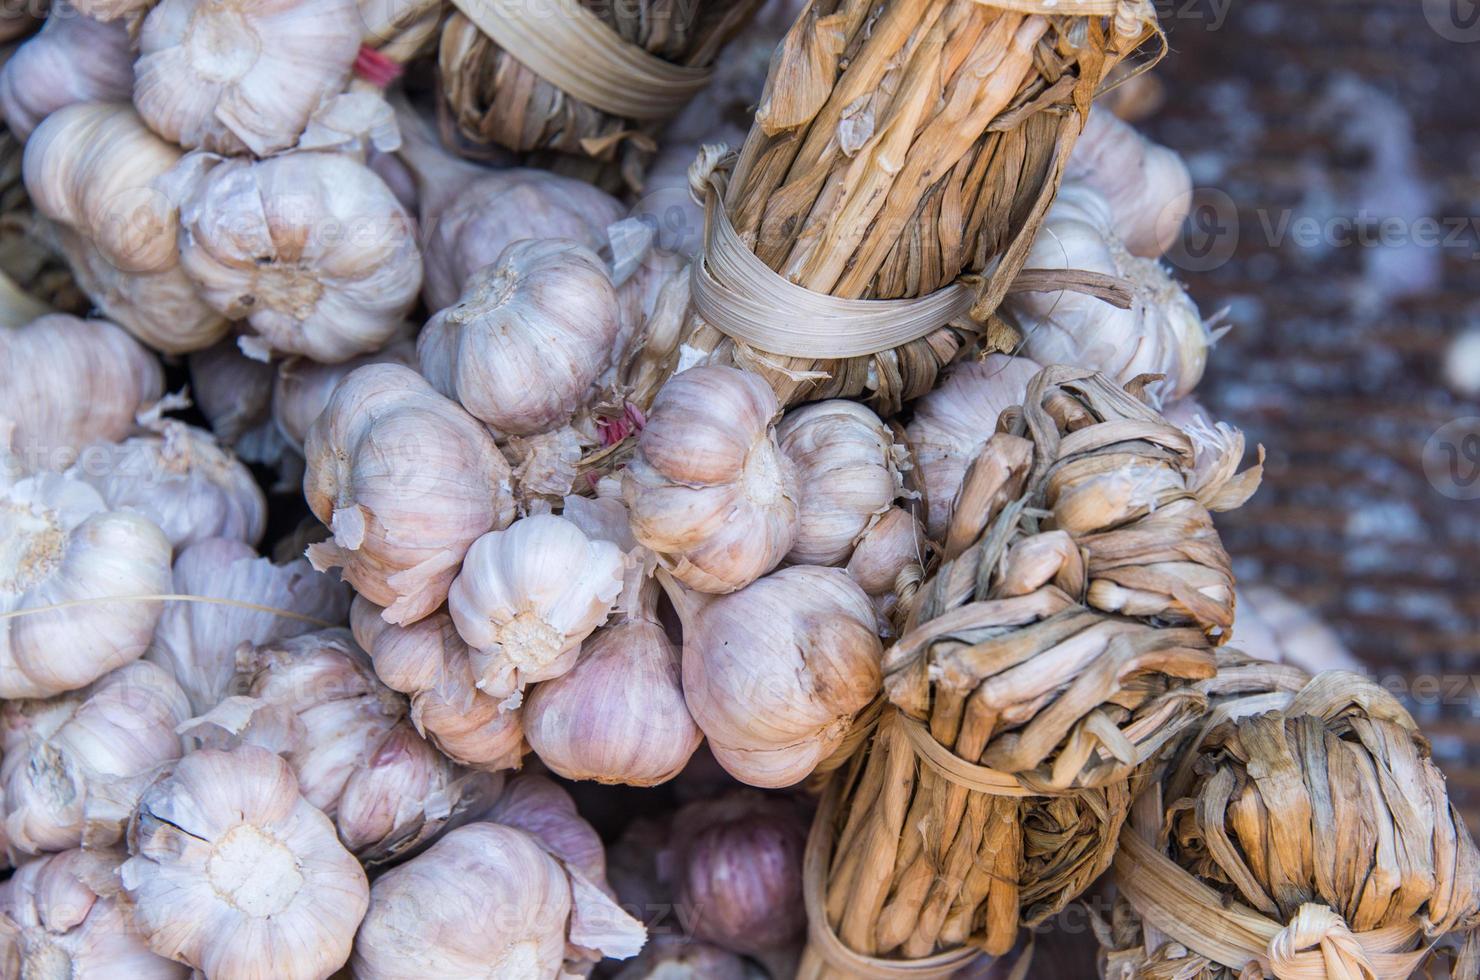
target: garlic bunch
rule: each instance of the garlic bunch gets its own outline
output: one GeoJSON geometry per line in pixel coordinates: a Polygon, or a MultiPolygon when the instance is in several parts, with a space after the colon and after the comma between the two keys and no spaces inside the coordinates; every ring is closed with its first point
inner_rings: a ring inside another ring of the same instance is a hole
{"type": "Polygon", "coordinates": [[[439,395],[415,372],[399,365],[381,364],[359,368],[342,381],[306,436],[304,492],[312,512],[334,532],[332,540],[309,546],[308,557],[319,571],[341,566],[345,579],[371,601],[383,606],[386,621],[405,625],[427,616],[441,605],[471,543],[486,531],[507,526],[514,516],[509,468],[486,429],[453,402],[439,395]]]}
{"type": "Polygon", "coordinates": [[[531,747],[546,765],[564,778],[641,786],[655,785],[671,779],[687,764],[703,737],[686,708],[680,676],[680,655],[657,619],[658,586],[640,566],[629,576],[624,608],[616,621],[593,634],[582,644],[576,664],[563,675],[536,685],[524,709],[524,726],[531,747]]]}
{"type": "Polygon", "coordinates": [[[169,418],[149,422],[150,432],[113,445],[95,445],[84,451],[68,474],[95,487],[111,508],[137,511],[156,523],[177,550],[208,538],[227,537],[254,544],[262,538],[266,523],[266,499],[249,470],[205,431],[169,418]]]}
{"type": "Polygon", "coordinates": [[[682,679],[687,706],[721,765],[737,779],[755,786],[778,787],[796,784],[840,746],[855,716],[880,691],[882,650],[873,607],[867,595],[840,569],[793,565],[757,581],[739,592],[711,599],[691,592],[674,598],[683,620],[682,679]]]}
{"type": "Polygon", "coordinates": [[[226,599],[228,603],[174,601],[166,603],[145,658],[167,669],[184,689],[196,714],[207,712],[228,695],[236,672],[236,649],[242,644],[261,645],[301,634],[315,628],[302,617],[311,617],[330,623],[342,622],[349,604],[348,589],[333,577],[316,573],[302,557],[277,565],[238,540],[213,537],[180,550],[172,570],[172,593],[226,599]]]}
{"type": "Polygon", "coordinates": [[[1031,360],[994,354],[983,359],[959,363],[941,385],[914,403],[914,416],[906,431],[914,467],[910,474],[913,488],[921,494],[925,508],[926,533],[932,541],[943,541],[955,507],[955,500],[969,465],[996,430],[1000,412],[1024,401],[1028,382],[1041,368],[1031,360]]]}
{"type": "Polygon", "coordinates": [[[85,686],[110,671],[140,657],[148,645],[161,611],[161,603],[124,597],[163,594],[169,589],[170,544],[162,532],[150,520],[136,513],[110,510],[96,491],[87,484],[49,472],[5,485],[0,474],[0,613],[19,613],[0,622],[0,698],[43,698],[85,686]]]}
{"type": "Polygon", "coordinates": [[[1133,255],[1158,259],[1176,241],[1191,204],[1191,178],[1187,166],[1176,152],[1147,139],[1109,110],[1093,108],[1066,165],[1064,180],[1084,183],[1102,195],[1111,209],[1116,234],[1133,255]]]}
{"type": "Polygon", "coordinates": [[[370,364],[390,363],[416,369],[417,361],[413,328],[408,338],[393,341],[379,351],[361,355],[337,364],[324,364],[301,357],[290,358],[277,365],[272,386],[272,418],[277,430],[290,445],[301,452],[308,430],[324,409],[338,383],[357,368],[370,364]]]}
{"type": "Polygon", "coordinates": [[[253,346],[260,353],[300,354],[322,362],[338,362],[381,347],[390,339],[414,303],[421,284],[422,264],[413,220],[375,172],[350,156],[315,152],[298,152],[257,162],[245,160],[198,161],[200,175],[187,183],[181,210],[180,262],[208,304],[225,316],[245,319],[259,336],[253,346]]]}
{"type": "Polygon", "coordinates": [[[789,799],[739,789],[719,798],[694,802],[678,810],[673,819],[674,838],[667,864],[677,903],[690,914],[686,924],[695,938],[774,964],[801,938],[806,920],[802,896],[802,860],[807,830],[804,818],[789,799]]]}
{"type": "Polygon", "coordinates": [[[149,662],[137,661],[119,668],[86,688],[43,700],[10,700],[0,703],[3,749],[0,778],[3,783],[5,835],[14,850],[32,854],[86,845],[92,847],[116,844],[140,794],[159,768],[176,760],[182,752],[176,728],[190,716],[189,704],[183,692],[164,670],[149,662]]]}
{"type": "Polygon", "coordinates": [[[226,154],[250,153],[263,157],[291,148],[320,104],[346,87],[360,45],[362,24],[355,0],[226,0],[161,0],[149,13],[140,32],[133,98],[140,114],[157,133],[182,146],[226,154]]]}
{"type": "Polygon", "coordinates": [[[479,690],[503,699],[506,707],[519,707],[525,685],[559,676],[574,666],[582,641],[607,619],[623,583],[624,557],[619,547],[605,540],[592,540],[571,521],[551,515],[534,515],[517,520],[505,530],[486,533],[471,545],[448,595],[448,610],[462,638],[467,642],[479,690]]]}
{"type": "Polygon", "coordinates": [[[870,596],[883,596],[895,590],[899,575],[905,569],[913,566],[923,568],[925,551],[922,529],[913,514],[899,507],[891,507],[862,535],[847,562],[846,569],[849,576],[870,596]]]}
{"type": "Polygon", "coordinates": [[[0,111],[8,128],[24,141],[44,117],[65,106],[83,102],[127,102],[133,85],[133,58],[128,28],[122,21],[102,22],[82,15],[66,0],[55,0],[40,32],[20,45],[0,69],[0,111]]]}
{"type": "Polygon", "coordinates": [[[902,489],[901,467],[907,462],[906,451],[894,443],[892,433],[870,409],[858,403],[839,399],[805,405],[786,414],[776,432],[781,451],[796,467],[798,526],[795,542],[786,557],[792,564],[845,565],[859,539],[888,509],[902,489]]]}
{"type": "Polygon", "coordinates": [[[395,627],[384,620],[379,607],[358,596],[351,607],[351,624],[356,642],[371,655],[376,674],[384,684],[410,698],[410,720],[442,753],[465,766],[488,771],[518,768],[525,752],[521,710],[503,708],[497,699],[477,689],[469,651],[446,611],[439,610],[413,624],[395,627]]]}
{"type": "Polygon", "coordinates": [[[1025,270],[1083,270],[1115,276],[1127,281],[1131,290],[1131,306],[1125,310],[1095,296],[1075,291],[1020,292],[1009,295],[1004,305],[1024,333],[1023,350],[1041,364],[1063,363],[1098,371],[1123,384],[1141,374],[1156,373],[1166,377],[1150,387],[1159,397],[1174,398],[1188,394],[1202,377],[1211,336],[1191,298],[1157,261],[1133,255],[1115,233],[1111,209],[1102,196],[1085,184],[1064,184],[1037,234],[1024,265],[1025,270]]]}
{"type": "Polygon", "coordinates": [[[547,977],[566,976],[604,956],[622,959],[636,955],[646,937],[645,930],[582,872],[529,832],[499,823],[478,821],[453,830],[422,854],[388,871],[374,882],[369,910],[356,938],[352,971],[357,980],[418,980],[434,976],[547,977]]]}
{"type": "Polygon", "coordinates": [[[568,422],[585,402],[595,381],[610,364],[621,325],[617,296],[604,263],[585,246],[566,240],[529,238],[510,245],[495,262],[477,271],[465,284],[460,302],[434,315],[416,341],[421,371],[438,391],[458,400],[471,414],[488,424],[498,437],[539,434],[568,422]]]}
{"type": "Polygon", "coordinates": [[[333,820],[346,847],[365,861],[383,861],[432,837],[460,806],[466,782],[459,782],[453,764],[424,741],[409,722],[407,701],[378,682],[367,656],[353,642],[347,630],[328,629],[237,651],[237,693],[191,723],[187,733],[216,748],[249,743],[276,751],[294,768],[305,799],[333,820]]]}
{"type": "Polygon", "coordinates": [[[674,376],[657,395],[637,444],[637,454],[623,474],[623,497],[630,511],[633,534],[682,584],[705,592],[724,593],[744,587],[775,567],[791,549],[798,533],[798,489],[795,468],[778,447],[774,425],[780,410],[772,389],[758,376],[729,367],[695,367],[674,376]]]}
{"type": "Polygon", "coordinates": [[[41,317],[18,329],[0,330],[0,375],[7,380],[0,388],[0,422],[12,425],[10,450],[24,471],[61,470],[74,463],[78,450],[91,443],[119,441],[133,430],[137,416],[162,397],[163,376],[159,361],[124,331],[104,320],[84,320],[61,313],[41,317]]]}
{"type": "Polygon", "coordinates": [[[368,884],[362,867],[336,840],[332,823],[299,794],[299,784],[288,764],[270,751],[248,745],[228,752],[208,749],[192,752],[145,792],[127,836],[131,857],[121,866],[121,878],[137,927],[155,953],[192,966],[213,980],[324,980],[348,960],[352,939],[368,905],[368,884]]]}
{"type": "Polygon", "coordinates": [[[0,969],[5,976],[41,980],[98,980],[109,977],[126,977],[130,980],[188,980],[188,968],[152,953],[133,925],[132,919],[117,897],[116,874],[123,855],[109,850],[73,850],[27,862],[0,886],[0,969]]]}

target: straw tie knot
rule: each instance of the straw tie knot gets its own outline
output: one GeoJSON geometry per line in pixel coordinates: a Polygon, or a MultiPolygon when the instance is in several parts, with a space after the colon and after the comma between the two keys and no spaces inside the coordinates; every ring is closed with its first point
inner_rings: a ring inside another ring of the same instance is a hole
{"type": "Polygon", "coordinates": [[[1301,905],[1293,919],[1271,939],[1267,950],[1272,975],[1279,980],[1378,980],[1378,976],[1365,951],[1341,916],[1327,906],[1311,903],[1301,905]],[[1297,958],[1300,952],[1318,946],[1325,970],[1320,974],[1313,973],[1309,961],[1302,963],[1297,958]]]}

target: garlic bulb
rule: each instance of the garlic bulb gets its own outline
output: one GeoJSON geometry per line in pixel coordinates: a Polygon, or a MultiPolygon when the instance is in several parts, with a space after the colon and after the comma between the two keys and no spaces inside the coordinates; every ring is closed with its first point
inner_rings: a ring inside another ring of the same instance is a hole
{"type": "Polygon", "coordinates": [[[323,364],[304,358],[290,358],[277,366],[272,387],[272,417],[278,431],[289,444],[301,452],[308,429],[323,411],[338,383],[357,368],[370,364],[391,363],[417,369],[417,360],[414,338],[392,342],[379,351],[361,355],[338,364],[323,364]]]}
{"type": "Polygon", "coordinates": [[[551,770],[568,779],[650,786],[672,779],[686,764],[704,737],[687,711],[681,682],[679,654],[656,618],[657,585],[650,579],[639,583],[627,601],[629,606],[618,621],[595,632],[581,647],[578,661],[567,673],[535,686],[524,709],[524,727],[532,749],[551,770]]]}
{"type": "Polygon", "coordinates": [[[266,351],[303,355],[322,362],[337,362],[381,347],[392,337],[420,290],[422,267],[413,220],[378,176],[352,157],[329,153],[299,152],[258,162],[236,159],[201,165],[202,175],[192,183],[181,206],[180,262],[208,304],[226,316],[247,320],[266,351]]]}
{"type": "Polygon", "coordinates": [[[324,980],[347,961],[354,934],[368,906],[368,884],[360,864],[337,842],[331,822],[299,795],[298,782],[286,761],[256,746],[244,746],[228,752],[208,749],[190,753],[145,792],[127,836],[131,857],[121,867],[121,879],[138,927],[155,953],[192,966],[213,980],[324,980]]]}
{"type": "Polygon", "coordinates": [[[448,610],[462,638],[468,643],[479,690],[504,699],[506,707],[518,707],[526,684],[559,676],[574,666],[582,641],[607,619],[623,584],[624,555],[615,544],[589,539],[573,522],[551,515],[533,515],[516,521],[505,530],[487,533],[472,544],[448,595],[448,610]]]}
{"type": "Polygon", "coordinates": [[[112,670],[140,657],[149,643],[161,610],[161,602],[135,599],[106,600],[111,597],[158,595],[169,589],[170,544],[158,527],[140,514],[110,510],[96,491],[84,483],[56,474],[43,474],[0,486],[0,613],[23,613],[0,623],[0,698],[42,698],[83,687],[112,670]]]}
{"type": "Polygon", "coordinates": [[[568,422],[589,396],[593,384],[611,362],[621,323],[616,292],[603,263],[586,247],[566,240],[528,239],[512,243],[494,262],[475,273],[466,283],[460,302],[434,315],[416,341],[421,370],[436,389],[458,401],[499,436],[538,434],[568,422]]]}
{"type": "Polygon", "coordinates": [[[77,450],[94,442],[116,442],[132,432],[137,415],[162,397],[164,377],[158,360],[120,328],[104,320],[84,320],[61,313],[41,317],[18,329],[0,331],[0,373],[7,381],[0,389],[0,420],[13,426],[10,448],[20,466],[28,472],[64,469],[75,461],[77,450]]]}
{"type": "Polygon", "coordinates": [[[140,794],[159,768],[179,758],[182,749],[175,728],[189,717],[189,704],[183,692],[164,670],[149,662],[137,661],[119,668],[86,688],[44,700],[11,700],[0,703],[0,723],[3,727],[3,760],[0,764],[0,780],[3,784],[5,833],[13,849],[31,854],[80,846],[105,846],[117,843],[140,794]]]}
{"type": "Polygon", "coordinates": [[[955,499],[969,465],[996,430],[1000,412],[1024,401],[1028,383],[1041,367],[1029,359],[992,354],[982,360],[959,363],[941,385],[914,403],[914,416],[906,431],[914,466],[910,474],[912,486],[924,498],[926,531],[931,541],[943,541],[955,507],[955,499]]]}
{"type": "Polygon", "coordinates": [[[740,789],[720,798],[691,803],[674,814],[670,872],[679,907],[688,911],[690,918],[685,924],[696,938],[739,952],[769,959],[800,939],[806,920],[802,897],[802,859],[806,835],[806,823],[790,800],[740,789]]]}
{"type": "Polygon", "coordinates": [[[351,607],[351,624],[356,641],[371,655],[376,674],[387,686],[409,697],[412,723],[446,755],[465,766],[490,771],[519,768],[524,751],[522,711],[503,709],[497,699],[477,690],[469,652],[446,611],[441,609],[411,625],[393,626],[383,619],[380,608],[358,596],[351,607]]]}
{"type": "Polygon", "coordinates": [[[242,644],[261,645],[301,634],[315,628],[301,617],[314,617],[332,624],[343,620],[349,603],[348,589],[332,576],[316,573],[302,557],[279,565],[258,556],[251,547],[237,540],[212,538],[182,549],[173,563],[172,593],[219,598],[246,605],[174,601],[166,603],[145,658],[167,669],[183,687],[196,714],[207,712],[228,695],[236,670],[236,649],[242,644]]]}
{"type": "Polygon", "coordinates": [[[798,531],[798,491],[795,467],[779,449],[773,426],[780,409],[773,392],[761,377],[728,367],[695,367],[674,376],[659,392],[637,444],[637,454],[623,474],[623,494],[630,511],[633,534],[684,585],[706,592],[726,593],[743,587],[775,567],[791,549],[798,531]]]}
{"type": "Polygon", "coordinates": [[[156,523],[177,550],[208,538],[227,537],[254,544],[262,538],[266,523],[266,498],[247,467],[219,445],[210,433],[170,418],[150,423],[153,431],[113,445],[95,445],[85,450],[68,474],[95,487],[111,508],[137,511],[156,523]]]}
{"type": "Polygon", "coordinates": [[[182,146],[226,154],[250,153],[264,157],[292,147],[321,103],[345,88],[360,44],[362,25],[355,0],[227,0],[161,0],[145,19],[139,36],[140,54],[135,67],[134,102],[140,114],[157,133],[182,146]]]}
{"type": "Polygon", "coordinates": [[[1257,651],[1259,656],[1277,663],[1291,664],[1313,675],[1328,670],[1344,670],[1360,674],[1365,668],[1343,642],[1334,629],[1311,610],[1281,591],[1268,585],[1240,585],[1236,592],[1236,617],[1231,644],[1244,651],[1257,651]]]}
{"type": "Polygon", "coordinates": [[[708,600],[691,592],[675,599],[684,622],[682,674],[686,703],[720,764],[735,778],[754,786],[779,787],[798,783],[841,744],[855,716],[880,691],[882,646],[876,632],[875,613],[868,597],[842,570],[792,565],[768,576],[735,593],[708,600]]]}
{"type": "Polygon", "coordinates": [[[895,590],[899,573],[910,566],[924,566],[924,542],[919,523],[912,514],[898,507],[890,507],[859,540],[846,566],[847,574],[870,596],[883,596],[895,590]]]}
{"type": "Polygon", "coordinates": [[[276,373],[272,365],[247,357],[241,352],[235,337],[228,337],[209,348],[191,354],[188,360],[192,397],[208,421],[212,431],[223,445],[230,446],[241,460],[252,463],[261,463],[275,468],[284,482],[301,483],[301,464],[275,426],[271,415],[273,386],[276,373]]]}
{"type": "Polygon", "coordinates": [[[83,102],[126,102],[130,96],[133,80],[131,43],[127,26],[119,21],[105,23],[79,14],[71,4],[55,0],[40,32],[19,46],[0,70],[0,110],[9,129],[24,141],[44,117],[65,106],[83,102]]]}
{"type": "Polygon", "coordinates": [[[357,980],[419,980],[434,976],[544,977],[567,976],[566,961],[587,962],[606,956],[622,959],[637,954],[645,938],[645,930],[577,869],[554,855],[530,833],[497,823],[477,822],[454,829],[425,852],[379,877],[372,890],[370,908],[356,938],[352,971],[357,980]]]}
{"type": "Polygon", "coordinates": [[[844,565],[863,533],[884,514],[902,490],[901,465],[907,462],[905,449],[894,444],[892,433],[870,409],[858,403],[839,399],[810,404],[787,413],[776,432],[781,451],[796,467],[798,492],[798,530],[787,560],[797,564],[844,565]]]}
{"type": "Polygon", "coordinates": [[[341,382],[306,437],[304,492],[311,509],[333,532],[333,540],[310,545],[307,555],[317,570],[341,566],[345,579],[371,601],[386,607],[382,615],[388,622],[404,624],[423,618],[440,606],[469,546],[483,533],[507,526],[514,514],[509,468],[486,429],[453,402],[436,393],[416,372],[397,365],[381,364],[359,368],[341,382]]]}
{"type": "Polygon", "coordinates": [[[716,946],[668,933],[655,933],[639,955],[614,975],[614,980],[750,980],[755,974],[742,957],[716,946]]]}
{"type": "Polygon", "coordinates": [[[102,980],[109,977],[126,977],[130,980],[188,980],[188,968],[152,953],[133,925],[131,916],[118,900],[115,879],[123,855],[109,850],[73,850],[27,862],[0,886],[0,968],[7,976],[39,980],[102,980]]]}
{"type": "Polygon", "coordinates": [[[553,855],[580,873],[585,879],[607,895],[612,894],[606,875],[606,851],[600,836],[580,814],[570,793],[546,777],[534,774],[521,774],[509,780],[504,790],[483,813],[483,819],[527,832],[553,855]]]}
{"type": "Polygon", "coordinates": [[[1066,165],[1064,180],[1084,183],[1103,196],[1112,212],[1116,234],[1133,255],[1158,259],[1176,240],[1191,206],[1191,178],[1187,166],[1175,151],[1150,141],[1111,112],[1093,108],[1066,165]]]}
{"type": "Polygon", "coordinates": [[[1027,270],[1086,270],[1126,279],[1131,289],[1131,307],[1123,310],[1098,297],[1074,291],[1019,292],[1009,295],[1004,306],[1016,318],[1024,336],[1023,349],[1027,355],[1042,364],[1062,363],[1098,371],[1123,384],[1147,372],[1166,376],[1149,388],[1157,397],[1178,398],[1191,391],[1202,377],[1211,336],[1188,294],[1157,261],[1133,255],[1115,233],[1111,211],[1105,199],[1087,185],[1064,184],[1048,213],[1023,266],[1027,270]]]}

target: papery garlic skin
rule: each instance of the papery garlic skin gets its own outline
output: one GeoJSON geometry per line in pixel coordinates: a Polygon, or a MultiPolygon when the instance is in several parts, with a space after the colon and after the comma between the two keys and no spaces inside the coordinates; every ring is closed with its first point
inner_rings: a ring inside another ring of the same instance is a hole
{"type": "Polygon", "coordinates": [[[189,149],[199,148],[223,154],[251,153],[263,158],[293,146],[319,104],[345,88],[359,47],[362,24],[355,0],[161,0],[146,17],[139,36],[140,54],[135,67],[134,102],[145,121],[162,136],[189,149]]]}
{"type": "Polygon", "coordinates": [[[352,939],[368,905],[368,883],[360,864],[337,842],[331,821],[300,796],[298,783],[289,765],[273,753],[249,744],[228,752],[206,749],[190,753],[145,792],[129,831],[129,860],[121,867],[121,879],[138,927],[154,952],[192,966],[215,980],[324,980],[349,958],[352,939]]]}
{"type": "Polygon", "coordinates": [[[0,419],[13,425],[10,449],[19,465],[28,472],[64,469],[75,461],[77,451],[90,443],[119,441],[133,430],[136,417],[163,395],[163,374],[158,360],[120,328],[104,320],[85,320],[60,313],[38,318],[20,329],[0,331],[0,375],[7,380],[0,388],[0,419]]]}
{"type": "Polygon", "coordinates": [[[161,611],[161,602],[128,598],[102,602],[110,597],[158,595],[169,591],[170,544],[159,528],[141,514],[110,510],[92,487],[57,474],[43,474],[0,487],[0,612],[23,614],[0,622],[0,698],[43,698],[85,686],[110,671],[138,658],[148,645],[161,611]],[[50,609],[74,601],[79,605],[50,609]]]}
{"type": "Polygon", "coordinates": [[[1073,291],[1021,292],[1010,295],[1004,303],[1024,334],[1023,351],[1040,364],[1066,364],[1098,371],[1123,384],[1143,373],[1166,375],[1148,388],[1156,398],[1174,399],[1190,393],[1202,376],[1210,340],[1209,331],[1191,298],[1157,261],[1133,255],[1115,233],[1111,211],[1104,198],[1085,184],[1064,184],[1048,213],[1023,266],[1028,270],[1086,270],[1125,279],[1131,288],[1131,307],[1123,310],[1100,298],[1073,291]]]}
{"type": "Polygon", "coordinates": [[[755,787],[785,787],[799,782],[840,745],[856,714],[880,691],[882,645],[877,635],[875,611],[868,597],[841,569],[791,565],[736,592],[684,609],[682,676],[686,703],[720,764],[734,777],[755,787]]]}
{"type": "Polygon", "coordinates": [[[923,569],[925,552],[922,529],[913,514],[899,507],[890,507],[859,540],[846,566],[847,574],[870,596],[882,596],[894,591],[900,571],[912,566],[919,566],[923,569]]]}
{"type": "Polygon", "coordinates": [[[863,533],[886,512],[902,489],[901,464],[907,462],[904,449],[894,444],[892,433],[870,409],[856,402],[838,399],[810,404],[788,412],[776,430],[779,448],[796,467],[798,492],[798,530],[787,560],[797,564],[844,565],[863,533]]]}
{"type": "Polygon", "coordinates": [[[95,445],[83,451],[68,474],[96,488],[111,508],[137,511],[156,523],[177,550],[208,538],[227,537],[255,545],[266,531],[267,507],[265,496],[247,467],[219,445],[210,433],[169,418],[153,424],[154,431],[113,445],[95,445]]]}
{"type": "Polygon", "coordinates": [[[462,765],[490,772],[519,768],[525,750],[521,709],[503,709],[499,700],[477,689],[469,651],[446,611],[441,609],[411,625],[394,627],[383,619],[380,608],[361,596],[356,598],[351,608],[351,625],[356,641],[370,654],[377,676],[389,687],[409,697],[412,723],[446,755],[462,765]]]}
{"type": "Polygon", "coordinates": [[[458,303],[436,314],[416,340],[421,371],[436,389],[460,402],[471,414],[488,424],[498,437],[539,434],[569,422],[590,395],[593,384],[610,363],[621,326],[617,295],[603,262],[590,249],[565,239],[525,239],[510,245],[494,263],[479,270],[467,282],[458,303]]]}
{"type": "Polygon", "coordinates": [[[479,690],[505,699],[506,707],[518,707],[526,684],[561,676],[575,664],[582,641],[606,620],[621,590],[624,565],[623,552],[609,541],[591,540],[572,522],[552,515],[533,515],[516,521],[505,530],[490,532],[473,543],[448,594],[448,610],[462,638],[468,643],[479,690]]]}
{"type": "Polygon", "coordinates": [[[361,355],[336,364],[323,364],[304,358],[290,358],[277,365],[272,388],[272,417],[278,431],[292,447],[301,453],[308,430],[323,411],[338,383],[359,367],[380,363],[398,364],[416,370],[417,360],[414,339],[392,341],[379,351],[361,355]]]}
{"type": "Polygon", "coordinates": [[[333,576],[316,573],[302,557],[277,565],[238,540],[213,538],[183,548],[175,559],[172,571],[172,593],[226,599],[229,604],[177,601],[166,603],[145,658],[170,671],[186,692],[194,714],[206,713],[228,695],[236,671],[236,650],[241,644],[261,645],[310,631],[316,627],[300,617],[311,617],[331,623],[342,621],[349,606],[349,590],[333,576]]]}
{"type": "Polygon", "coordinates": [[[248,322],[267,352],[303,355],[322,362],[337,362],[381,347],[393,336],[421,289],[422,266],[414,221],[378,176],[352,157],[330,153],[298,152],[262,161],[232,160],[201,164],[202,175],[190,185],[180,209],[180,262],[206,302],[223,315],[248,322]]]}
{"type": "Polygon", "coordinates": [[[453,402],[439,395],[414,371],[397,365],[381,364],[359,368],[342,381],[306,437],[304,492],[313,513],[333,531],[333,540],[310,545],[307,556],[319,571],[338,566],[357,591],[384,608],[386,621],[405,625],[431,614],[443,601],[470,544],[486,531],[507,526],[514,516],[510,469],[486,429],[453,402]]]}
{"type": "Polygon", "coordinates": [[[1154,259],[1163,255],[1176,241],[1190,208],[1192,195],[1191,178],[1184,160],[1174,151],[1149,140],[1105,108],[1093,108],[1066,165],[1064,181],[1085,183],[1103,196],[1111,210],[1117,235],[1133,255],[1154,259]]]}
{"type": "Polygon", "coordinates": [[[133,79],[133,58],[128,28],[123,22],[104,22],[81,15],[70,3],[55,0],[40,32],[20,45],[0,69],[0,111],[8,128],[23,142],[46,115],[65,106],[82,102],[121,102],[129,100],[133,79]]]}
{"type": "Polygon", "coordinates": [[[124,854],[107,850],[73,850],[25,862],[0,888],[0,969],[7,963],[17,972],[6,975],[38,979],[99,980],[109,977],[126,977],[130,980],[187,980],[189,968],[153,954],[133,926],[131,917],[118,900],[113,882],[124,854]]]}
{"type": "Polygon", "coordinates": [[[623,473],[623,498],[630,511],[633,534],[683,585],[710,593],[727,593],[743,587],[775,567],[791,549],[798,531],[798,491],[795,467],[779,449],[773,427],[780,410],[774,393],[761,377],[729,367],[695,367],[676,375],[659,391],[637,443],[637,454],[623,473]]]}
{"type": "Polygon", "coordinates": [[[85,689],[44,700],[11,700],[0,703],[0,737],[4,737],[0,779],[4,786],[4,832],[14,850],[32,854],[81,846],[107,846],[118,842],[135,803],[156,769],[180,758],[182,744],[174,729],[191,715],[187,698],[165,670],[142,660],[120,667],[85,689]]]}

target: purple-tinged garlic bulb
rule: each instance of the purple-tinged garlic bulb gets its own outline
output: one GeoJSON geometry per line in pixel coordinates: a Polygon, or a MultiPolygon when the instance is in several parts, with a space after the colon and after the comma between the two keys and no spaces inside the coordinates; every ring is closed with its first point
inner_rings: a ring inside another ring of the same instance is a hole
{"type": "Polygon", "coordinates": [[[308,430],[323,412],[339,382],[355,370],[366,365],[384,363],[398,364],[416,371],[417,363],[413,329],[412,337],[393,341],[381,350],[334,364],[324,364],[301,357],[290,358],[277,365],[271,385],[271,415],[278,432],[296,450],[301,453],[308,430]]]}
{"type": "Polygon", "coordinates": [[[104,22],[80,14],[74,6],[61,0],[55,0],[40,32],[21,44],[0,69],[0,111],[7,127],[23,142],[46,116],[62,107],[83,102],[127,102],[133,86],[133,57],[128,27],[122,21],[104,22]]]}

